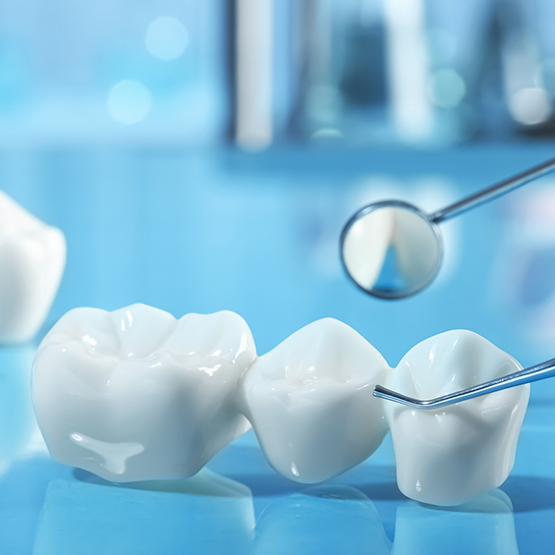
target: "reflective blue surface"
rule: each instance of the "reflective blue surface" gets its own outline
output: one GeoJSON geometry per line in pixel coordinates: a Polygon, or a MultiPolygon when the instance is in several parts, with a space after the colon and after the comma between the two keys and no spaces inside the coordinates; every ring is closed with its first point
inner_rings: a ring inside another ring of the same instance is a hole
{"type": "MultiPolygon", "coordinates": [[[[548,199],[555,183],[548,178],[444,225],[447,257],[438,281],[416,298],[391,304],[366,297],[352,287],[340,272],[337,249],[340,228],[353,210],[377,197],[398,196],[431,211],[487,184],[551,156],[553,147],[509,145],[438,153],[275,152],[254,156],[229,152],[5,152],[0,155],[0,178],[4,190],[41,218],[60,227],[68,238],[68,267],[46,329],[70,307],[90,305],[112,310],[138,300],[171,311],[174,315],[230,309],[240,313],[250,325],[261,355],[305,324],[326,315],[341,319],[362,333],[394,366],[409,348],[429,336],[454,328],[473,329],[516,357],[525,367],[552,355],[555,287],[552,277],[555,254],[548,199]]],[[[309,488],[283,479],[266,464],[251,431],[222,451],[199,476],[188,482],[164,482],[122,487],[102,481],[88,473],[57,464],[48,457],[34,423],[28,387],[33,345],[0,350],[0,554],[184,553],[500,553],[552,553],[555,537],[555,384],[547,381],[534,384],[512,475],[499,491],[458,510],[440,510],[405,499],[396,488],[393,452],[389,437],[369,461],[327,484],[309,488]]]]}

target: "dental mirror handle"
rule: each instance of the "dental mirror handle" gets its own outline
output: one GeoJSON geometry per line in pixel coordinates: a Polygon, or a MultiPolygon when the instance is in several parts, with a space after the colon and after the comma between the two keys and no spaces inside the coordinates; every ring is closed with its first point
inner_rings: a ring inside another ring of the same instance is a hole
{"type": "Polygon", "coordinates": [[[454,217],[510,192],[554,170],[555,170],[555,157],[544,162],[477,192],[470,195],[436,212],[430,216],[431,221],[438,224],[454,217]]]}
{"type": "Polygon", "coordinates": [[[440,408],[481,396],[495,392],[555,376],[555,358],[529,368],[474,386],[470,388],[429,400],[421,400],[406,396],[378,385],[375,386],[373,394],[374,396],[415,408],[429,409],[440,408]]]}

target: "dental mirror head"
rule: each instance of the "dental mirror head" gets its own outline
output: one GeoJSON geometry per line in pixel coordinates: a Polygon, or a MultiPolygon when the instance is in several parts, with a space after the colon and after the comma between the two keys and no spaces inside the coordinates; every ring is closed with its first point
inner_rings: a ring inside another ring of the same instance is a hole
{"type": "Polygon", "coordinates": [[[359,289],[372,296],[388,300],[403,299],[421,292],[431,284],[439,272],[443,257],[443,241],[438,224],[501,196],[555,169],[555,157],[466,197],[432,214],[428,214],[411,204],[396,200],[388,200],[367,205],[356,212],[345,225],[340,236],[340,259],[347,276],[359,289]]]}
{"type": "Polygon", "coordinates": [[[430,220],[429,216],[413,205],[400,201],[385,201],[368,205],[362,208],[352,216],[343,229],[340,240],[340,256],[343,267],[347,275],[355,285],[369,295],[383,299],[394,300],[412,296],[429,286],[438,274],[443,258],[443,243],[441,233],[437,224],[430,220]]]}

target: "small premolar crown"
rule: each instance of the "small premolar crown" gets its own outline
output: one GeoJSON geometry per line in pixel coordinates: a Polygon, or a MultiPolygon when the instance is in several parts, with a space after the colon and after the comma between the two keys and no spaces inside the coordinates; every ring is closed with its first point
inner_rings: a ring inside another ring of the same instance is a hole
{"type": "Polygon", "coordinates": [[[305,483],[317,483],[331,478],[366,460],[378,447],[387,433],[388,428],[383,409],[383,403],[372,395],[373,385],[384,381],[389,370],[387,363],[376,349],[350,327],[334,319],[323,319],[315,322],[299,330],[270,352],[256,360],[243,380],[243,389],[245,413],[252,424],[261,446],[271,465],[280,473],[290,479],[305,483]]]}
{"type": "Polygon", "coordinates": [[[86,307],[70,311],[53,327],[40,346],[34,364],[33,393],[38,421],[52,456],[61,462],[89,470],[103,478],[118,482],[191,476],[200,470],[215,454],[252,425],[265,456],[276,471],[289,479],[304,483],[317,483],[333,478],[369,458],[391,428],[396,457],[398,483],[402,492],[413,499],[439,505],[457,505],[499,486],[512,469],[518,436],[528,401],[529,386],[522,386],[435,411],[416,411],[375,398],[371,393],[378,383],[421,398],[437,396],[518,370],[520,366],[514,359],[478,335],[464,330],[452,331],[430,338],[411,349],[395,369],[390,368],[379,352],[352,328],[332,318],[319,320],[299,330],[264,356],[257,357],[251,332],[242,317],[226,311],[208,315],[189,314],[178,320],[165,311],[139,304],[111,312],[86,307]]]}
{"type": "MultiPolygon", "coordinates": [[[[462,504],[499,486],[506,480],[513,466],[518,438],[529,399],[529,385],[501,391],[436,410],[421,411],[386,402],[386,414],[392,434],[396,460],[398,486],[403,493],[411,498],[425,503],[448,506],[462,504]]],[[[454,330],[429,338],[410,350],[391,374],[387,386],[419,398],[431,398],[441,396],[517,371],[522,368],[513,358],[477,334],[464,330],[454,330]]]]}

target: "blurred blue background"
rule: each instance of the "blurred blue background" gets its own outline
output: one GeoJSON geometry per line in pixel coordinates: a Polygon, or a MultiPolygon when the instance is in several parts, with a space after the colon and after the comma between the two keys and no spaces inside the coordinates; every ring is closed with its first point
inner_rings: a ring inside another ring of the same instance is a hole
{"type": "Polygon", "coordinates": [[[555,155],[555,5],[549,0],[450,1],[430,0],[229,0],[134,2],[119,0],[78,1],[4,0],[0,3],[0,188],[35,215],[65,232],[68,244],[67,268],[48,320],[32,345],[0,349],[0,553],[28,554],[232,552],[283,553],[391,552],[410,553],[414,543],[426,553],[551,553],[554,540],[555,383],[534,384],[513,475],[489,505],[453,514],[407,502],[396,488],[390,439],[369,461],[337,480],[331,490],[303,492],[302,487],[280,478],[265,463],[251,433],[229,446],[208,466],[220,476],[185,494],[119,488],[49,460],[33,417],[28,385],[33,348],[62,314],[78,305],[114,309],[140,301],[180,315],[231,309],[244,316],[262,355],[301,327],[321,317],[337,317],[364,335],[394,365],[418,342],[449,329],[465,328],[478,332],[527,366],[554,356],[555,333],[555,179],[549,176],[442,225],[447,256],[439,278],[425,293],[399,302],[378,301],[357,291],[341,272],[337,248],[341,228],[352,213],[370,201],[399,197],[430,211],[555,155]]]}
{"type": "Polygon", "coordinates": [[[47,4],[39,0],[4,0],[0,7],[0,146],[29,145],[117,144],[159,146],[210,145],[233,142],[255,151],[275,143],[330,142],[335,146],[412,144],[435,147],[471,140],[503,139],[554,134],[553,104],[555,96],[555,41],[552,24],[555,8],[549,0],[471,0],[463,3],[435,0],[305,0],[230,0],[135,2],[101,0],[91,3],[58,0],[47,4]]]}

